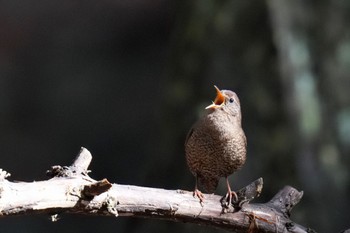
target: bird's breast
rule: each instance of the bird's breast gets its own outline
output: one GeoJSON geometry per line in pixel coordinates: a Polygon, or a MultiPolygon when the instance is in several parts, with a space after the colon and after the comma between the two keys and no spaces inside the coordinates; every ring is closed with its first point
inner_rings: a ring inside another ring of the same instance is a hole
{"type": "Polygon", "coordinates": [[[209,114],[201,119],[195,126],[186,146],[186,153],[190,168],[193,163],[194,170],[206,171],[219,177],[228,176],[238,169],[244,164],[246,157],[246,138],[240,124],[225,117],[213,114],[209,114]]]}

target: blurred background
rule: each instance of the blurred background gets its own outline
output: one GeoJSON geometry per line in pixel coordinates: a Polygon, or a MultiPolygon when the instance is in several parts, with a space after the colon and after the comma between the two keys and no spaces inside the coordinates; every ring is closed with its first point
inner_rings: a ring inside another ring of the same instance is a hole
{"type": "MultiPolygon", "coordinates": [[[[94,1],[28,1],[0,1],[0,167],[11,173],[10,180],[32,181],[46,179],[45,171],[53,165],[70,165],[82,145],[90,150],[93,156],[91,176],[96,179],[106,178],[116,183],[171,189],[193,190],[194,180],[186,165],[183,145],[187,132],[204,109],[215,97],[214,84],[223,89],[231,89],[237,92],[241,100],[243,115],[243,126],[248,139],[248,158],[245,168],[230,177],[233,188],[238,189],[260,177],[264,177],[264,189],[257,202],[266,202],[286,184],[304,191],[304,197],[292,211],[292,220],[321,232],[338,232],[349,227],[350,188],[349,184],[350,146],[350,2],[334,0],[312,1],[259,0],[247,1],[212,0],[94,1]]],[[[166,232],[221,232],[221,230],[194,225],[146,219],[94,217],[63,215],[58,222],[52,223],[47,215],[8,217],[0,220],[2,232],[166,232]]],[[[222,183],[216,192],[223,196],[225,189],[222,183]]]]}

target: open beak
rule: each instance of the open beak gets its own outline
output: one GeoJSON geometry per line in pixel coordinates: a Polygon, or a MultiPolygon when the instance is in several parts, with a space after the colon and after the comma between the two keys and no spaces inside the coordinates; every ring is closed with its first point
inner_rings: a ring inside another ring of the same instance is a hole
{"type": "Polygon", "coordinates": [[[222,93],[218,88],[218,87],[214,85],[215,88],[217,92],[217,95],[213,103],[205,108],[206,109],[214,109],[220,107],[224,104],[225,100],[225,96],[222,93]]]}

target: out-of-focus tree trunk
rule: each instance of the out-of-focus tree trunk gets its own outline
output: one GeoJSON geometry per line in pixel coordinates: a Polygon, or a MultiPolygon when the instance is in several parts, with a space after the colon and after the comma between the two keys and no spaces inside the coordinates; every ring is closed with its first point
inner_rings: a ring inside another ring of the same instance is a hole
{"type": "Polygon", "coordinates": [[[299,178],[303,185],[310,194],[310,202],[309,207],[313,206],[318,209],[307,208],[306,212],[310,214],[317,212],[320,217],[312,221],[326,232],[333,230],[330,223],[343,222],[345,216],[334,214],[330,215],[328,203],[332,203],[332,208],[337,209],[344,205],[350,205],[345,197],[346,188],[344,184],[348,179],[348,171],[344,168],[345,154],[349,148],[343,148],[342,143],[350,138],[349,124],[350,118],[348,90],[350,80],[345,78],[349,73],[350,44],[348,39],[350,25],[345,16],[346,3],[338,1],[322,2],[315,5],[309,2],[301,1],[268,0],[275,42],[278,52],[281,74],[281,79],[285,93],[284,98],[291,125],[295,126],[293,143],[296,149],[296,165],[299,178]]]}

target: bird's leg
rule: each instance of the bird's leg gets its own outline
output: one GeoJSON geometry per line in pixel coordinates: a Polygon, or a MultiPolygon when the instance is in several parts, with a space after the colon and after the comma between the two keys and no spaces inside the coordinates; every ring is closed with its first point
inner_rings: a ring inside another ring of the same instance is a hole
{"type": "Polygon", "coordinates": [[[238,197],[236,193],[237,192],[232,191],[228,180],[228,177],[226,177],[227,190],[228,190],[226,195],[222,198],[222,205],[227,208],[232,204],[232,199],[233,198],[234,200],[233,201],[236,202],[238,201],[238,197]]]}
{"type": "Polygon", "coordinates": [[[202,192],[200,191],[199,190],[197,185],[198,183],[198,178],[196,175],[195,188],[193,192],[193,196],[196,197],[198,197],[200,201],[201,206],[204,201],[204,196],[202,192]]]}

